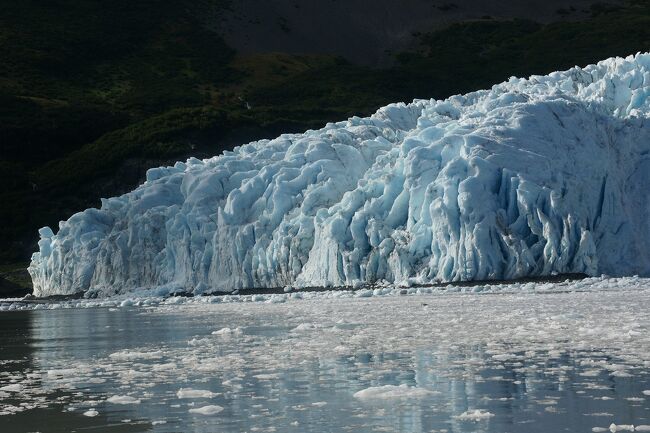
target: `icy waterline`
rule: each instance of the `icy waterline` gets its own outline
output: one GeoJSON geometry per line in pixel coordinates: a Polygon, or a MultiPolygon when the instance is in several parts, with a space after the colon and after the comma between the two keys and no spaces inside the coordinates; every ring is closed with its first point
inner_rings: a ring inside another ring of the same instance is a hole
{"type": "Polygon", "coordinates": [[[329,124],[323,129],[250,143],[208,160],[193,159],[148,171],[146,182],[131,193],[103,200],[101,209],[88,209],[61,223],[57,234],[45,227],[29,269],[37,296],[83,292],[107,295],[154,287],[162,294],[183,290],[196,294],[247,288],[357,285],[381,280],[422,284],[445,281],[500,279],[568,273],[650,276],[650,206],[650,53],[623,58],[613,58],[585,67],[525,79],[515,78],[482,91],[452,97],[445,100],[423,100],[383,107],[370,117],[329,124]]]}
{"type": "Polygon", "coordinates": [[[396,291],[363,297],[347,292],[320,292],[303,299],[286,296],[254,300],[248,296],[82,300],[84,308],[0,313],[3,330],[14,320],[28,320],[27,335],[11,346],[12,331],[0,336],[0,424],[10,431],[34,431],[38,428],[13,428],[21,423],[65,416],[69,426],[93,426],[96,430],[122,424],[126,431],[187,432],[294,432],[351,431],[366,433],[380,431],[518,433],[545,433],[551,431],[645,431],[650,425],[650,280],[641,278],[611,278],[562,283],[491,286],[489,292],[438,291],[403,296],[396,291]]]}
{"type": "MultiPolygon", "coordinates": [[[[650,278],[631,277],[613,278],[602,276],[577,280],[568,280],[561,282],[516,282],[508,284],[453,285],[430,287],[400,287],[386,283],[377,287],[354,290],[290,291],[285,293],[255,294],[227,294],[192,296],[161,296],[160,289],[138,289],[134,291],[106,298],[88,299],[48,300],[25,300],[21,298],[0,299],[0,312],[35,310],[51,310],[77,308],[112,308],[149,307],[200,304],[244,304],[251,303],[282,304],[290,301],[338,299],[372,298],[439,295],[485,295],[508,294],[524,295],[575,292],[597,292],[643,290],[650,290],[650,278]]],[[[237,331],[224,328],[223,333],[237,331]]]]}

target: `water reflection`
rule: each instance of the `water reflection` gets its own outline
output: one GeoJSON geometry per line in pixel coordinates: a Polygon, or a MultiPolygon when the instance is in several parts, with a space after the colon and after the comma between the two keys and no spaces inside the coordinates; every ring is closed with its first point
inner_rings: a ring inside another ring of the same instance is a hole
{"type": "Polygon", "coordinates": [[[1,387],[12,383],[22,386],[22,392],[7,392],[0,405],[33,405],[29,409],[0,417],[4,431],[68,431],[99,427],[99,431],[222,432],[256,431],[301,432],[344,431],[367,432],[390,431],[421,432],[507,432],[590,431],[594,427],[608,427],[613,420],[620,424],[649,424],[650,409],[642,391],[650,389],[649,374],[642,367],[611,356],[604,348],[520,351],[517,346],[508,351],[507,342],[446,342],[418,329],[416,325],[401,325],[411,339],[406,341],[383,334],[366,323],[343,320],[325,310],[310,318],[303,310],[286,315],[284,310],[246,307],[236,311],[193,308],[76,309],[0,314],[0,326],[7,331],[0,337],[1,387]],[[375,398],[354,397],[362,389],[375,398]],[[98,411],[95,417],[84,416],[92,410],[98,411]]]}
{"type": "Polygon", "coordinates": [[[34,432],[38,431],[67,432],[83,430],[99,430],[103,432],[128,433],[132,432],[149,431],[150,423],[139,425],[114,424],[104,413],[94,417],[84,416],[80,413],[66,410],[66,403],[79,397],[73,389],[53,388],[48,386],[49,381],[41,367],[41,357],[54,359],[58,356],[66,353],[66,339],[80,339],[72,329],[65,331],[48,331],[52,328],[42,327],[39,318],[54,319],[58,316],[55,325],[71,324],[74,320],[71,314],[43,316],[43,312],[21,311],[8,314],[0,314],[0,328],[3,332],[0,336],[0,387],[6,390],[0,392],[0,423],[2,432],[34,432]]]}

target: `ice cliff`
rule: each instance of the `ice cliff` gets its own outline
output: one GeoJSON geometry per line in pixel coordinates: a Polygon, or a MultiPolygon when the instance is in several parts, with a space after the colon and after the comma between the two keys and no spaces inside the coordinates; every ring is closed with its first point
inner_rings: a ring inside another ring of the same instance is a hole
{"type": "Polygon", "coordinates": [[[194,159],[147,171],[146,182],[130,193],[102,201],[101,209],[87,209],[60,223],[57,234],[47,227],[40,230],[39,252],[33,255],[30,268],[36,296],[73,293],[108,294],[144,287],[156,288],[162,293],[180,289],[196,293],[257,287],[350,285],[381,280],[412,283],[509,278],[570,272],[650,275],[650,53],[622,58],[613,58],[585,67],[527,79],[513,78],[490,89],[440,100],[417,100],[410,104],[393,104],[379,109],[374,115],[326,125],[323,129],[250,143],[208,160],[194,159]]]}

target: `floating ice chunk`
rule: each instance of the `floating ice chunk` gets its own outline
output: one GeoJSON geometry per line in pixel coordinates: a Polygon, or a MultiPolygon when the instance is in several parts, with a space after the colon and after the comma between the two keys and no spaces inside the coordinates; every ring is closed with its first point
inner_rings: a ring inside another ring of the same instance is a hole
{"type": "Polygon", "coordinates": [[[239,327],[232,329],[228,327],[225,327],[218,330],[212,332],[211,334],[214,335],[222,337],[232,337],[239,336],[243,334],[243,330],[239,327]]]}
{"type": "Polygon", "coordinates": [[[224,408],[218,405],[209,405],[201,407],[189,409],[189,412],[207,416],[218,414],[224,410],[224,408]]]}
{"type": "Polygon", "coordinates": [[[96,417],[99,413],[98,411],[94,409],[91,409],[84,412],[83,415],[89,417],[96,417]]]}
{"type": "Polygon", "coordinates": [[[635,431],[640,432],[650,432],[650,425],[639,425],[635,426],[635,431]]]}
{"type": "Polygon", "coordinates": [[[316,329],[320,327],[319,326],[315,324],[311,323],[301,323],[294,328],[293,331],[298,332],[311,331],[316,329]]]}
{"type": "Polygon", "coordinates": [[[621,431],[635,431],[635,429],[634,425],[617,425],[613,423],[609,425],[609,431],[613,433],[621,431]]]}
{"type": "Polygon", "coordinates": [[[164,352],[160,351],[149,351],[125,350],[115,352],[109,355],[111,359],[121,361],[148,360],[162,358],[164,352]]]}
{"type": "Polygon", "coordinates": [[[194,338],[188,341],[188,345],[193,346],[204,346],[209,343],[209,340],[205,338],[194,338]]]}
{"type": "Polygon", "coordinates": [[[177,364],[173,362],[168,362],[170,363],[154,364],[153,367],[152,367],[154,371],[158,371],[173,370],[177,368],[177,364]]]}
{"type": "Polygon", "coordinates": [[[497,361],[509,361],[521,359],[518,355],[507,353],[503,354],[496,354],[492,356],[493,359],[497,361]]]}
{"type": "Polygon", "coordinates": [[[409,386],[404,384],[398,386],[392,385],[387,385],[375,387],[370,387],[359,391],[353,394],[354,397],[361,400],[381,400],[404,399],[414,399],[423,398],[437,393],[437,392],[422,388],[409,386]]]}
{"type": "Polygon", "coordinates": [[[255,378],[259,380],[275,380],[279,378],[281,376],[277,373],[261,373],[263,374],[258,374],[254,375],[255,378]]]}
{"type": "Polygon", "coordinates": [[[195,389],[189,388],[181,388],[177,393],[177,397],[180,399],[188,399],[213,398],[219,394],[212,392],[208,390],[195,389]]]}
{"type": "Polygon", "coordinates": [[[471,421],[476,422],[489,419],[494,416],[494,414],[482,409],[476,409],[474,410],[470,410],[466,411],[459,415],[452,417],[455,419],[463,421],[471,421]]]}
{"type": "Polygon", "coordinates": [[[125,395],[114,395],[106,399],[107,402],[114,404],[128,405],[131,404],[140,404],[141,400],[131,396],[125,395]]]}
{"type": "Polygon", "coordinates": [[[23,385],[19,384],[9,384],[11,385],[7,385],[0,387],[0,391],[11,392],[18,393],[22,391],[23,389],[23,385]]]}
{"type": "Polygon", "coordinates": [[[47,371],[47,375],[51,377],[72,377],[74,376],[79,372],[75,369],[52,369],[47,371]]]}

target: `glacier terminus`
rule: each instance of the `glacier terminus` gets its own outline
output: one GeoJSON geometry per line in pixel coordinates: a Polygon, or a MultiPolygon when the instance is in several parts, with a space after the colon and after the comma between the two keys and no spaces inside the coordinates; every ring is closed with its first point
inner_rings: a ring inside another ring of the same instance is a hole
{"type": "Polygon", "coordinates": [[[422,100],[385,106],[369,117],[328,124],[324,128],[246,144],[207,160],[194,159],[148,170],[145,183],[123,196],[103,199],[100,209],[87,209],[60,223],[57,234],[47,227],[40,230],[39,251],[33,254],[30,269],[36,296],[83,293],[87,296],[104,296],[148,287],[163,295],[178,290],[196,294],[251,288],[322,286],[352,286],[380,281],[405,284],[500,279],[570,273],[650,276],[650,54],[639,54],[526,79],[512,78],[489,89],[439,100],[422,100]]]}

